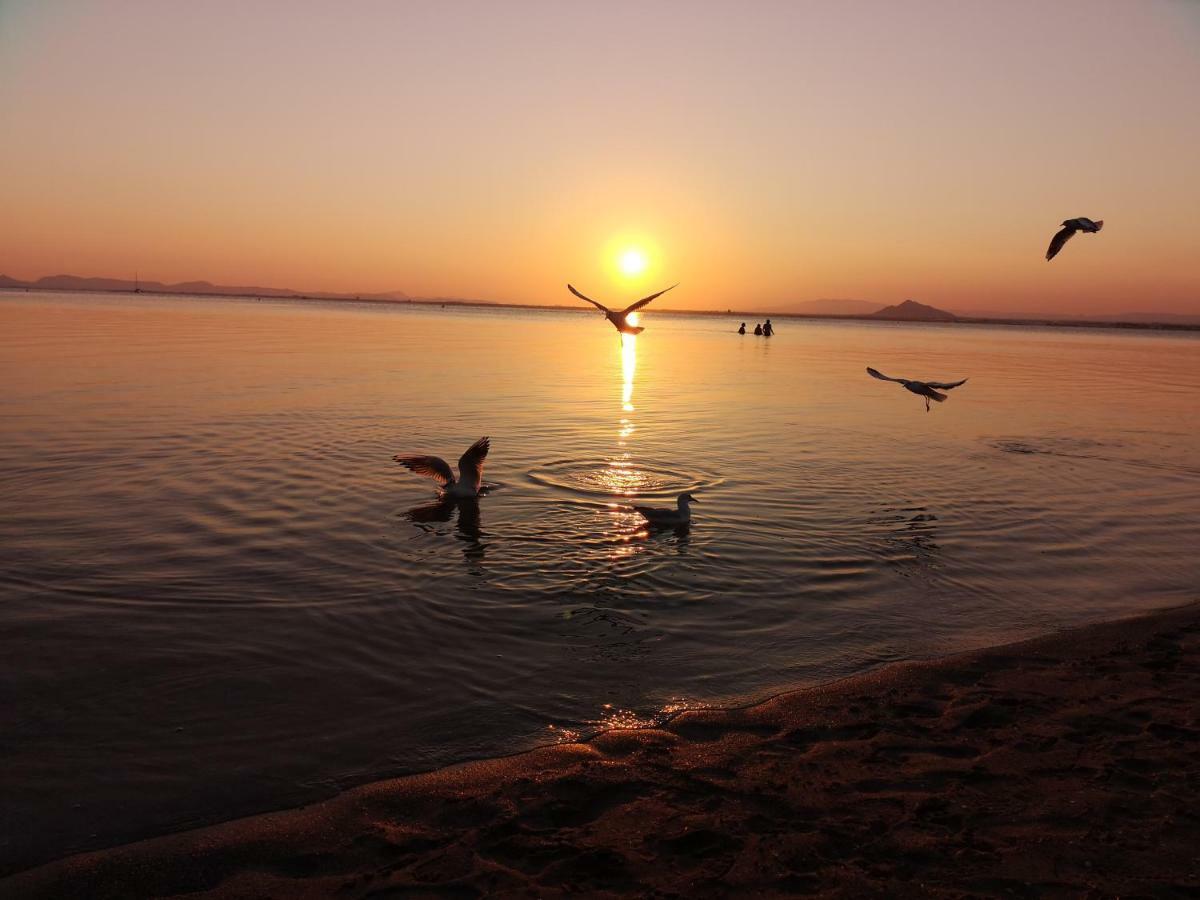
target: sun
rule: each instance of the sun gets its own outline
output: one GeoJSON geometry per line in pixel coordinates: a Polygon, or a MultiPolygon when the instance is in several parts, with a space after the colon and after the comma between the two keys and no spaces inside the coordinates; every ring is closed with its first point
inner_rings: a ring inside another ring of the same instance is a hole
{"type": "Polygon", "coordinates": [[[618,259],[618,266],[622,274],[628,277],[640,275],[645,271],[648,265],[648,259],[646,254],[641,248],[631,247],[620,252],[618,259]]]}

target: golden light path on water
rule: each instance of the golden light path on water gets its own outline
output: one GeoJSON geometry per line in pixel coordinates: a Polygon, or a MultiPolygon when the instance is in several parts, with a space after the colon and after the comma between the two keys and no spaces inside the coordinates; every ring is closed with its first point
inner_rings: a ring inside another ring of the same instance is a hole
{"type": "MultiPolygon", "coordinates": [[[[619,451],[608,464],[604,474],[604,480],[611,493],[627,498],[635,497],[640,487],[645,486],[646,474],[635,468],[631,452],[628,448],[629,440],[636,429],[631,415],[635,409],[632,399],[637,352],[637,335],[622,333],[620,337],[622,370],[621,403],[622,414],[619,420],[617,447],[619,451]]],[[[617,541],[612,552],[613,559],[629,556],[634,552],[631,542],[636,531],[639,517],[622,504],[614,502],[609,504],[609,508],[616,514],[613,520],[617,541]]],[[[639,316],[633,312],[627,319],[636,327],[639,316]]]]}
{"type": "MultiPolygon", "coordinates": [[[[636,430],[632,415],[635,410],[632,400],[637,361],[637,335],[621,333],[621,360],[622,368],[621,407],[623,414],[619,420],[617,453],[606,468],[603,479],[607,488],[614,494],[627,498],[635,498],[648,481],[647,473],[636,468],[628,442],[636,430]]],[[[704,708],[707,704],[677,697],[669,700],[658,710],[643,715],[605,703],[599,716],[590,723],[594,730],[632,729],[657,727],[676,714],[688,709],[704,708]]],[[[625,503],[612,502],[607,505],[616,514],[613,519],[614,535],[617,539],[611,554],[614,560],[631,555],[637,549],[632,545],[635,537],[645,537],[644,523],[625,503]]],[[[586,731],[550,724],[547,727],[555,743],[566,743],[581,740],[586,731]]],[[[629,324],[637,326],[639,315],[633,312],[628,318],[629,324]]]]}
{"type": "MultiPolygon", "coordinates": [[[[631,454],[627,448],[629,439],[635,431],[635,426],[630,415],[635,409],[632,398],[636,366],[637,336],[621,333],[622,384],[621,397],[621,407],[624,414],[619,420],[618,437],[618,455],[608,463],[604,476],[606,485],[612,493],[627,497],[634,496],[645,481],[645,474],[634,467],[631,454]]],[[[637,313],[629,315],[630,323],[636,325],[637,313]]],[[[615,509],[617,504],[609,504],[615,509]]]]}
{"type": "MultiPolygon", "coordinates": [[[[633,380],[636,369],[636,356],[637,336],[621,333],[622,368],[623,380],[622,407],[627,412],[632,412],[635,408],[632,403],[633,380]]],[[[636,326],[639,318],[638,313],[632,313],[627,317],[630,324],[636,326]]]]}

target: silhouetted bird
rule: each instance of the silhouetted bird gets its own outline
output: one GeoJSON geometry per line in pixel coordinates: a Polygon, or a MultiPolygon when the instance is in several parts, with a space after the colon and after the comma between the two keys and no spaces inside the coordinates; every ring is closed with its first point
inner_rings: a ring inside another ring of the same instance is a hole
{"type": "Polygon", "coordinates": [[[1065,220],[1062,224],[1063,228],[1054,235],[1046,253],[1046,261],[1051,260],[1057,255],[1065,244],[1076,232],[1081,231],[1088,233],[1097,233],[1103,228],[1103,220],[1094,221],[1085,217],[1078,218],[1065,220]]]}
{"type": "Polygon", "coordinates": [[[446,497],[453,498],[474,497],[478,496],[482,483],[482,467],[490,446],[490,437],[482,437],[471,446],[462,456],[459,461],[459,479],[455,478],[450,466],[440,457],[432,456],[396,455],[394,460],[415,473],[433,479],[441,486],[446,497]]]}
{"type": "Polygon", "coordinates": [[[650,525],[658,527],[669,527],[689,524],[691,517],[689,504],[693,502],[699,502],[691,493],[685,492],[678,495],[677,502],[677,509],[668,509],[638,506],[633,507],[650,525]]]}
{"type": "Polygon", "coordinates": [[[952,383],[926,382],[901,378],[895,378],[889,377],[870,367],[866,368],[867,373],[876,379],[900,383],[909,391],[925,398],[926,411],[930,410],[929,401],[943,402],[946,398],[945,394],[939,393],[940,390],[950,390],[965,383],[967,379],[960,380],[952,383]]]}
{"type": "Polygon", "coordinates": [[[634,335],[644,331],[643,327],[630,325],[627,320],[627,316],[645,306],[658,297],[677,286],[677,284],[642,299],[619,311],[614,311],[584,295],[568,283],[568,290],[577,297],[590,303],[600,309],[619,332],[634,335]]]}

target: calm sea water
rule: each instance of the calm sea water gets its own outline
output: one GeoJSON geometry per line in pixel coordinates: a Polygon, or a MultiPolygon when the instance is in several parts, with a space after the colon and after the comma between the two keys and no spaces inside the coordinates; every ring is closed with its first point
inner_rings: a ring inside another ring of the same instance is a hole
{"type": "Polygon", "coordinates": [[[357,782],[590,733],[608,723],[655,721],[680,706],[737,703],[901,659],[924,657],[1192,599],[1200,576],[1200,339],[1190,334],[784,321],[773,338],[737,337],[733,319],[647,315],[645,333],[627,346],[597,314],[226,300],[0,294],[0,641],[1,867],[10,870],[78,850],[319,798],[357,782]],[[482,434],[494,441],[484,476],[499,485],[473,509],[437,509],[434,488],[390,461],[399,452],[433,452],[452,460],[482,434]],[[686,488],[701,498],[689,532],[646,535],[626,503],[665,503],[686,488]],[[890,374],[971,381],[927,415],[920,399],[863,373],[868,364],[890,374]]]}

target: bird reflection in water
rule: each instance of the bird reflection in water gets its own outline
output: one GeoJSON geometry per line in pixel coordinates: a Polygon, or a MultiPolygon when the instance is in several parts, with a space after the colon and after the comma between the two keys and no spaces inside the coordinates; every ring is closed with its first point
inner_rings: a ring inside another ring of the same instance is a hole
{"type": "Polygon", "coordinates": [[[681,556],[687,554],[691,538],[690,523],[683,523],[671,526],[657,526],[643,521],[637,525],[633,536],[642,540],[661,540],[674,544],[676,553],[681,556]]]}
{"type": "Polygon", "coordinates": [[[414,507],[402,515],[427,531],[436,531],[436,524],[450,522],[457,515],[455,536],[464,543],[462,550],[464,556],[469,564],[476,565],[482,562],[485,556],[485,546],[481,541],[482,534],[479,501],[474,498],[450,498],[444,497],[435,502],[414,507]]]}

